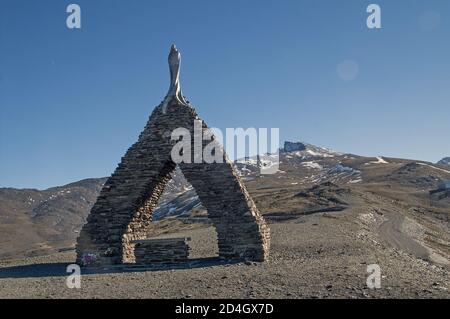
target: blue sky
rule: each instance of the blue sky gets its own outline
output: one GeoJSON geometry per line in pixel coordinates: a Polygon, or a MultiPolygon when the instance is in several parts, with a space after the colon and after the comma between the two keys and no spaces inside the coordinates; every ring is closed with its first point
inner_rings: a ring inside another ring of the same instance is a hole
{"type": "Polygon", "coordinates": [[[223,129],[227,127],[279,127],[281,140],[301,140],[340,151],[371,156],[380,155],[436,161],[450,154],[449,122],[450,116],[450,0],[365,1],[361,0],[324,1],[263,1],[259,0],[239,1],[160,1],[48,0],[42,1],[0,0],[0,186],[42,188],[59,185],[89,177],[109,176],[128,147],[134,143],[152,111],[165,96],[168,86],[167,56],[170,44],[175,42],[183,55],[181,82],[184,93],[209,125],[223,129]],[[382,30],[369,30],[366,26],[366,6],[375,2],[382,7],[382,30]],[[69,30],[66,26],[66,6],[71,3],[80,4],[82,12],[82,30],[69,30]],[[345,65],[357,66],[358,72],[350,81],[341,78],[338,71],[345,65]]]}

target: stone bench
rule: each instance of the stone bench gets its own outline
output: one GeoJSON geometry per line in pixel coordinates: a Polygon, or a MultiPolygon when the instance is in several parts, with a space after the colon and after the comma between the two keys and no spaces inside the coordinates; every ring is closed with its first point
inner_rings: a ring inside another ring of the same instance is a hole
{"type": "Polygon", "coordinates": [[[167,263],[184,262],[188,260],[189,252],[189,247],[187,242],[191,240],[191,238],[160,238],[131,241],[134,246],[135,264],[167,263]]]}

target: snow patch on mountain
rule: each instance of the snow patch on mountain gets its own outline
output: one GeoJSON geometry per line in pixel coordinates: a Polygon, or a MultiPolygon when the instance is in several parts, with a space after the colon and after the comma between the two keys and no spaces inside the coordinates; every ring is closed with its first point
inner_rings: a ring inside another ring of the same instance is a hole
{"type": "Polygon", "coordinates": [[[387,161],[382,158],[384,157],[378,156],[377,159],[377,161],[372,161],[369,163],[376,164],[387,164],[390,162],[387,162],[387,161]]]}
{"type": "Polygon", "coordinates": [[[337,174],[346,172],[347,173],[360,173],[360,171],[347,166],[345,166],[340,163],[336,165],[328,170],[328,173],[331,174],[337,174]]]}
{"type": "Polygon", "coordinates": [[[336,182],[358,183],[362,181],[361,173],[362,172],[358,170],[351,167],[345,166],[340,163],[338,163],[338,164],[331,168],[327,171],[328,175],[331,175],[331,181],[336,182]]]}
{"type": "Polygon", "coordinates": [[[320,164],[313,161],[309,161],[305,162],[302,162],[301,165],[308,168],[313,169],[317,169],[322,170],[323,168],[320,164]]]}

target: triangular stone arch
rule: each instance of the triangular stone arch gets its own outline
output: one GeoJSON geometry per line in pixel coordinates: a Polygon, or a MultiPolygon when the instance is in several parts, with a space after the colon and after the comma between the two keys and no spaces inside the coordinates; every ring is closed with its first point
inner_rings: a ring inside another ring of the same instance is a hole
{"type": "MultiPolygon", "coordinates": [[[[200,120],[194,108],[185,101],[179,88],[179,69],[180,55],[173,45],[169,58],[171,74],[171,86],[165,100],[153,112],[146,126],[136,143],[130,147],[115,171],[106,182],[90,213],[77,241],[77,262],[81,264],[86,263],[86,255],[96,265],[108,265],[134,262],[134,253],[131,241],[145,239],[153,211],[176,165],[171,158],[171,153],[174,143],[171,139],[171,134],[175,128],[185,128],[191,133],[192,143],[194,138],[194,120],[200,120]]],[[[219,256],[228,259],[242,259],[262,261],[268,256],[269,244],[269,229],[246,189],[233,164],[222,149],[223,163],[178,163],[186,179],[192,184],[215,227],[218,237],[219,256]]],[[[203,121],[203,130],[207,132],[208,128],[203,121]]],[[[203,140],[203,147],[210,142],[203,140]]]]}

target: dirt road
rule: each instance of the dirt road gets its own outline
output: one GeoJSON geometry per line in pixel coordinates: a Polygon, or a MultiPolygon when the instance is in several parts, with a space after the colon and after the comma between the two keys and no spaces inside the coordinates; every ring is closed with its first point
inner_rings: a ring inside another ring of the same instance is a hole
{"type": "Polygon", "coordinates": [[[384,240],[393,247],[394,247],[408,253],[412,254],[418,258],[426,260],[430,259],[428,249],[423,246],[412,238],[406,233],[402,229],[403,224],[405,219],[401,213],[397,212],[391,212],[385,217],[389,218],[381,225],[379,230],[382,238],[384,240]]]}

